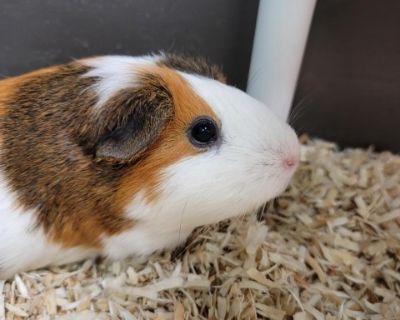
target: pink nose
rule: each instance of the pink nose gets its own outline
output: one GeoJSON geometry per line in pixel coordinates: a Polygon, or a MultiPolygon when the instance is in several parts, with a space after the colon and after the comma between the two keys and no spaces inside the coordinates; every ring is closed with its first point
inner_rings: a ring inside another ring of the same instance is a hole
{"type": "Polygon", "coordinates": [[[282,160],[282,164],[284,168],[288,169],[295,168],[293,167],[297,166],[299,159],[298,161],[298,157],[291,155],[292,156],[287,156],[282,160]]]}

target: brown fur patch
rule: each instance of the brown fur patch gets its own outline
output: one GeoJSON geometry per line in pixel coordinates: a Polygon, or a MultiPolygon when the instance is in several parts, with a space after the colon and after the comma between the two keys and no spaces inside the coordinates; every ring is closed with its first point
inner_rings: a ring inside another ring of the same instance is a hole
{"type": "Polygon", "coordinates": [[[8,100],[11,99],[21,84],[34,78],[39,76],[44,75],[53,71],[57,68],[55,67],[46,68],[28,73],[20,76],[8,78],[0,80],[0,116],[2,116],[6,113],[8,100]]]}
{"type": "Polygon", "coordinates": [[[157,187],[161,182],[161,171],[178,160],[198,152],[187,140],[186,131],[192,120],[198,116],[205,115],[216,118],[207,104],[193,92],[185,80],[174,71],[166,67],[155,66],[143,70],[142,87],[118,93],[104,107],[109,108],[98,117],[94,117],[93,108],[97,100],[94,90],[87,90],[99,79],[83,77],[89,68],[77,62],[69,64],[39,71],[23,76],[1,81],[0,85],[4,90],[1,96],[4,111],[0,113],[0,135],[3,141],[3,155],[0,166],[22,206],[38,210],[37,225],[44,228],[50,238],[66,247],[80,246],[99,247],[101,237],[117,234],[133,226],[135,222],[125,217],[123,209],[137,192],[146,190],[146,197],[150,202],[157,197],[157,187]],[[116,126],[124,124],[125,112],[111,109],[119,106],[130,92],[133,98],[160,103],[161,99],[171,99],[174,108],[172,117],[165,125],[160,136],[145,149],[138,159],[121,164],[95,159],[95,150],[104,134],[116,126]],[[112,115],[116,116],[116,123],[112,119],[112,115]],[[160,96],[160,89],[165,92],[160,96]]]}
{"type": "Polygon", "coordinates": [[[35,208],[38,212],[37,224],[42,227],[56,241],[66,246],[86,245],[91,246],[100,246],[99,239],[102,234],[115,234],[131,226],[132,222],[123,216],[113,206],[114,191],[117,187],[122,172],[109,166],[102,166],[95,163],[91,155],[85,154],[80,146],[80,138],[76,133],[81,128],[86,126],[91,116],[91,109],[97,99],[91,90],[83,90],[93,84],[96,79],[83,78],[82,76],[88,69],[77,62],[40,72],[14,79],[13,83],[17,84],[13,96],[7,103],[7,113],[1,119],[1,134],[4,138],[3,143],[4,151],[1,167],[10,182],[11,188],[16,191],[20,202],[27,208],[35,208]]]}
{"type": "Polygon", "coordinates": [[[205,59],[200,57],[192,57],[181,55],[174,54],[168,53],[170,54],[165,54],[163,58],[159,64],[184,72],[197,74],[217,80],[223,83],[226,83],[226,78],[221,69],[221,68],[216,65],[211,63],[205,59]]]}

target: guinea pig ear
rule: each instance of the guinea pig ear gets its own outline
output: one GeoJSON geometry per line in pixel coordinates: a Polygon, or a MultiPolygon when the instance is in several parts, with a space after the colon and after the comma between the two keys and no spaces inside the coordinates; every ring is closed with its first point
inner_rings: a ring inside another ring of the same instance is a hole
{"type": "Polygon", "coordinates": [[[172,100],[167,90],[161,87],[150,86],[149,88],[133,89],[126,89],[121,91],[107,103],[102,107],[103,111],[101,116],[98,122],[103,122],[104,129],[95,146],[95,156],[96,160],[103,160],[120,163],[130,162],[138,159],[156,140],[160,135],[173,113],[172,100]]]}

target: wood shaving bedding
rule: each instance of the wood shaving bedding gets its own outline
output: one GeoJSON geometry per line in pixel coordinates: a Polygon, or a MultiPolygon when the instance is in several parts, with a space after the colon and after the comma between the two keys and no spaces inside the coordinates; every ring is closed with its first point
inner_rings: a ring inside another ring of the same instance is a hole
{"type": "Polygon", "coordinates": [[[400,319],[400,157],[387,152],[375,153],[370,150],[351,149],[339,151],[335,144],[312,139],[303,146],[301,164],[288,190],[280,197],[258,212],[197,230],[185,246],[174,251],[155,254],[146,261],[129,259],[115,262],[90,260],[77,264],[19,274],[10,281],[0,281],[0,319],[59,319],[63,320],[116,319],[242,319],[305,320],[362,319],[383,320],[400,319]]]}

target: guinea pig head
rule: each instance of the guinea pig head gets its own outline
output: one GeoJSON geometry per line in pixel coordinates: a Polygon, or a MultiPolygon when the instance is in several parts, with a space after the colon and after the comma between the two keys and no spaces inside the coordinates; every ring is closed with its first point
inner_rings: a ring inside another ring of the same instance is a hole
{"type": "MultiPolygon", "coordinates": [[[[223,77],[198,72],[201,68],[191,68],[191,65],[168,61],[168,57],[162,57],[155,64],[149,63],[141,69],[136,69],[136,81],[142,84],[132,95],[132,89],[119,90],[119,95],[98,106],[98,123],[104,123],[107,130],[101,129],[94,146],[96,159],[111,164],[127,165],[116,191],[115,201],[135,223],[132,233],[139,242],[151,234],[170,235],[172,244],[198,226],[243,214],[257,208],[283,191],[287,186],[299,162],[299,143],[293,130],[285,123],[276,117],[267,107],[243,92],[223,82],[223,77]],[[115,106],[121,109],[125,114],[115,110],[115,106]]],[[[99,95],[107,91],[107,79],[103,78],[97,86],[99,95]]],[[[118,245],[125,242],[127,246],[132,237],[119,235],[118,245]]],[[[156,248],[155,240],[148,246],[156,248]]]]}

